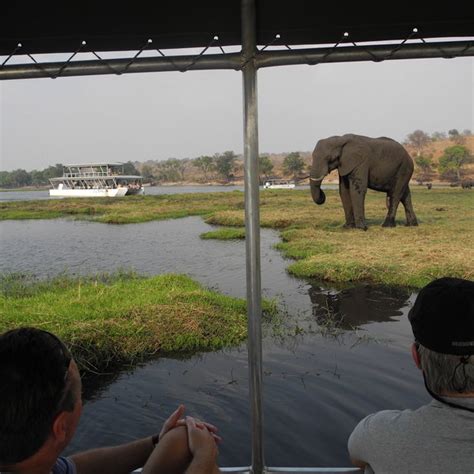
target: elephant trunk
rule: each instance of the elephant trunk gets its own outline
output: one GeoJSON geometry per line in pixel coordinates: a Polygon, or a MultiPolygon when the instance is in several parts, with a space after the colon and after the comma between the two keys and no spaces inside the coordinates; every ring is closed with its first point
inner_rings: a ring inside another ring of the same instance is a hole
{"type": "Polygon", "coordinates": [[[325,194],[321,188],[321,184],[322,180],[315,180],[312,178],[310,178],[310,184],[311,194],[313,201],[318,205],[323,205],[326,199],[325,194]]]}

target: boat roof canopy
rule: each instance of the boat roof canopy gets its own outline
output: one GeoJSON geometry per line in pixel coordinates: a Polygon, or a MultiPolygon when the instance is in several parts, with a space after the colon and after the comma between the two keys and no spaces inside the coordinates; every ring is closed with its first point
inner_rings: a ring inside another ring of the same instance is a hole
{"type": "MultiPolygon", "coordinates": [[[[33,2],[26,8],[24,2],[4,2],[0,8],[2,23],[0,34],[0,55],[10,55],[20,42],[23,54],[75,52],[80,48],[81,52],[94,51],[138,51],[150,38],[152,42],[150,49],[190,48],[207,46],[214,37],[219,36],[215,46],[236,46],[242,44],[241,29],[241,0],[173,0],[143,3],[139,8],[129,3],[106,1],[84,3],[72,10],[70,3],[33,2]]],[[[469,37],[473,35],[474,9],[420,2],[386,5],[387,8],[375,8],[372,1],[360,1],[342,5],[338,2],[319,2],[312,0],[256,0],[257,28],[257,45],[267,45],[275,41],[276,35],[280,35],[278,45],[333,44],[339,40],[343,32],[350,32],[349,42],[371,42],[406,39],[415,27],[421,38],[469,37]]]]}

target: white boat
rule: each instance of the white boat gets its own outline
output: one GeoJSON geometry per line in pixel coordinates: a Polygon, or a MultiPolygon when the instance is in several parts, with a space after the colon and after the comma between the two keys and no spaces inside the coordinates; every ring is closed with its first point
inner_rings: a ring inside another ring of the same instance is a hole
{"type": "Polygon", "coordinates": [[[283,179],[269,179],[265,181],[264,186],[263,184],[264,189],[291,189],[295,188],[295,182],[291,180],[283,179]]]}
{"type": "Polygon", "coordinates": [[[123,169],[123,163],[95,163],[93,164],[72,164],[63,166],[63,176],[49,179],[52,187],[49,191],[49,195],[53,197],[122,197],[128,195],[144,194],[144,190],[142,182],[142,176],[136,175],[125,175],[123,169]]]}

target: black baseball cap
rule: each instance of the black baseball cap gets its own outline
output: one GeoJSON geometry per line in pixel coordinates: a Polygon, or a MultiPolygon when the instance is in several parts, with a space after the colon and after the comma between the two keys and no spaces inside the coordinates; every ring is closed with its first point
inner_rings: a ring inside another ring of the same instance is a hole
{"type": "Polygon", "coordinates": [[[462,279],[445,277],[433,281],[421,289],[411,310],[408,315],[416,341],[425,347],[439,353],[464,356],[474,354],[474,282],[462,279]]]}

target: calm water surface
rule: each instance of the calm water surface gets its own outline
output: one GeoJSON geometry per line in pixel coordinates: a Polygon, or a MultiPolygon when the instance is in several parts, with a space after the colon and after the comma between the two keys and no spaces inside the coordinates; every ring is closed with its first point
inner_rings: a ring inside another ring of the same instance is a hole
{"type": "MultiPolygon", "coordinates": [[[[416,407],[428,400],[419,376],[410,359],[409,348],[412,339],[406,314],[415,295],[402,290],[362,285],[337,289],[315,282],[307,282],[290,277],[284,270],[288,264],[272,246],[279,240],[277,232],[262,230],[262,286],[265,297],[277,297],[287,314],[282,328],[264,327],[264,403],[266,460],[268,465],[332,466],[349,465],[346,449],[347,437],[359,419],[370,412],[385,408],[416,407]],[[330,327],[328,320],[339,322],[340,331],[321,334],[320,328],[330,327]]],[[[87,274],[124,268],[151,275],[171,272],[186,273],[206,285],[233,296],[245,297],[245,242],[201,241],[198,234],[213,229],[197,217],[185,219],[118,226],[65,220],[3,221],[0,228],[0,272],[30,272],[42,277],[57,275],[65,271],[70,274],[87,274]]],[[[189,413],[204,417],[219,426],[224,442],[220,450],[220,465],[245,465],[250,463],[250,441],[246,345],[211,353],[202,353],[186,358],[160,358],[134,369],[101,377],[86,387],[84,415],[70,451],[127,441],[159,431],[162,421],[181,402],[186,405],[189,413]]]]}

